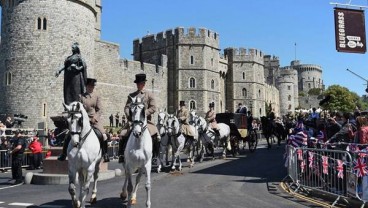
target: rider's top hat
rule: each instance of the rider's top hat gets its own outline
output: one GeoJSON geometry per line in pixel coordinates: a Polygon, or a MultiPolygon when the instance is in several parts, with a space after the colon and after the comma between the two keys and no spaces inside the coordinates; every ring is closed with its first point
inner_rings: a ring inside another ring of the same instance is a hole
{"type": "Polygon", "coordinates": [[[86,86],[87,85],[91,85],[96,86],[96,84],[97,80],[92,78],[87,78],[86,86]]]}
{"type": "Polygon", "coordinates": [[[135,77],[136,77],[134,83],[139,83],[148,81],[146,79],[146,74],[142,73],[138,74],[136,74],[135,77]]]}
{"type": "Polygon", "coordinates": [[[212,103],[209,103],[209,107],[212,108],[210,107],[214,107],[214,102],[210,102],[212,103]]]}
{"type": "Polygon", "coordinates": [[[179,103],[180,106],[185,106],[185,101],[180,101],[180,105],[179,103]]]}

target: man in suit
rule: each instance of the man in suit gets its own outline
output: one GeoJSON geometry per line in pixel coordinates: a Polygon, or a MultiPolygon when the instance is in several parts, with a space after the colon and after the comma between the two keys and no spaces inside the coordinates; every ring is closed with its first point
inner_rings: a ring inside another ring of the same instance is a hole
{"type": "Polygon", "coordinates": [[[118,155],[119,153],[119,163],[122,163],[124,160],[124,153],[129,136],[130,136],[132,119],[130,113],[130,106],[132,102],[131,97],[137,97],[142,99],[144,103],[145,108],[145,112],[147,119],[147,127],[153,140],[154,139],[160,140],[160,135],[158,134],[158,130],[156,126],[153,122],[153,115],[156,111],[156,107],[155,98],[153,94],[149,92],[145,89],[146,79],[146,74],[140,73],[142,74],[136,74],[134,84],[136,82],[137,90],[129,95],[124,109],[125,114],[128,121],[124,127],[120,134],[119,150],[118,155]]]}

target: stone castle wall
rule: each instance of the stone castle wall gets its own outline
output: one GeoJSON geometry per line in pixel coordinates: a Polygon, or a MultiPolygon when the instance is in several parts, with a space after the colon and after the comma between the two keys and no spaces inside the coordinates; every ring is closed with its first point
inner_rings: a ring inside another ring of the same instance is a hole
{"type": "Polygon", "coordinates": [[[21,113],[26,115],[30,118],[25,122],[25,125],[33,125],[38,122],[49,121],[49,116],[57,112],[61,112],[63,99],[62,92],[62,73],[61,78],[55,79],[54,75],[56,70],[61,68],[66,57],[71,55],[71,46],[74,41],[80,44],[81,53],[88,65],[88,71],[93,75],[94,65],[94,57],[95,39],[98,33],[96,30],[100,26],[95,16],[100,13],[100,7],[96,4],[88,6],[82,2],[62,0],[54,1],[22,0],[24,1],[14,1],[10,6],[8,1],[1,1],[2,11],[2,20],[0,54],[0,80],[4,80],[6,74],[11,76],[11,84],[1,83],[0,90],[6,99],[1,99],[0,104],[0,109],[6,113],[21,113]],[[39,20],[41,24],[39,28],[39,20]]]}

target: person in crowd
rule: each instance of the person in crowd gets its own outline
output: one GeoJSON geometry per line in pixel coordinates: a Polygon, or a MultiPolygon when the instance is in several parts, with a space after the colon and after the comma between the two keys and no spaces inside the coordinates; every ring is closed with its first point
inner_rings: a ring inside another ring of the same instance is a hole
{"type": "Polygon", "coordinates": [[[119,135],[120,136],[119,149],[118,153],[119,155],[119,163],[124,163],[124,153],[129,136],[130,136],[132,119],[130,113],[130,109],[132,101],[133,102],[131,98],[136,97],[143,99],[144,104],[145,108],[145,114],[147,118],[147,127],[152,137],[156,137],[159,142],[161,136],[158,134],[158,130],[156,126],[153,122],[153,116],[156,111],[156,104],[154,94],[150,93],[145,89],[146,79],[146,74],[142,73],[135,75],[134,83],[136,84],[137,90],[134,92],[129,94],[124,110],[126,117],[128,120],[119,135]]]}
{"type": "Polygon", "coordinates": [[[63,70],[64,72],[64,85],[63,89],[64,95],[64,103],[68,105],[75,101],[79,101],[79,95],[86,92],[87,72],[87,66],[81,55],[78,43],[73,43],[72,48],[72,55],[68,56],[64,63],[64,67],[56,72],[55,76],[58,77],[63,70]]]}
{"type": "Polygon", "coordinates": [[[114,117],[112,113],[109,117],[110,125],[108,126],[113,127],[113,119],[114,117]]]}
{"type": "Polygon", "coordinates": [[[356,119],[357,129],[355,136],[355,143],[364,144],[368,144],[368,119],[366,117],[362,116],[358,116],[356,119]]]}
{"type": "Polygon", "coordinates": [[[42,145],[40,141],[39,142],[39,138],[36,134],[36,136],[34,136],[32,142],[29,144],[28,149],[30,149],[32,153],[32,155],[30,167],[31,170],[35,169],[39,169],[41,168],[42,156],[42,145]]]}
{"type": "Polygon", "coordinates": [[[12,158],[12,168],[11,166],[12,173],[12,177],[15,181],[14,184],[18,184],[23,183],[22,169],[22,165],[23,155],[25,150],[26,144],[25,138],[23,136],[21,131],[20,130],[16,130],[15,132],[15,136],[12,140],[12,149],[8,151],[12,158]]]}
{"type": "Polygon", "coordinates": [[[237,111],[236,109],[235,113],[241,113],[246,114],[247,112],[247,108],[245,106],[244,107],[242,103],[239,103],[238,106],[237,111]]]}
{"type": "Polygon", "coordinates": [[[329,138],[330,138],[335,134],[340,131],[341,127],[341,124],[337,121],[340,121],[341,117],[339,116],[335,116],[337,117],[331,117],[327,119],[326,133],[326,137],[329,138]]]}
{"type": "Polygon", "coordinates": [[[118,111],[115,116],[116,127],[119,127],[119,119],[120,117],[118,111]]]}
{"type": "Polygon", "coordinates": [[[6,129],[5,133],[7,136],[12,135],[12,131],[11,128],[13,128],[14,124],[14,120],[13,122],[11,118],[9,115],[6,119],[5,124],[7,131],[6,129]]]}
{"type": "Polygon", "coordinates": [[[253,130],[253,118],[252,113],[253,112],[249,111],[247,113],[247,128],[248,132],[247,130],[248,134],[247,132],[248,136],[249,136],[253,130]]]}
{"type": "Polygon", "coordinates": [[[353,142],[350,137],[349,135],[349,131],[351,128],[355,128],[357,127],[352,127],[352,125],[349,121],[349,120],[352,116],[352,114],[350,113],[344,113],[342,117],[342,126],[340,130],[336,133],[327,141],[328,143],[343,142],[348,143],[353,142]]]}

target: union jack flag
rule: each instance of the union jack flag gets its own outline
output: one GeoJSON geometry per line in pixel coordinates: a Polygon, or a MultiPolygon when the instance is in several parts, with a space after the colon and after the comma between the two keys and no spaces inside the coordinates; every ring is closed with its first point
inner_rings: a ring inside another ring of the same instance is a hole
{"type": "Polygon", "coordinates": [[[303,150],[302,149],[299,149],[297,150],[298,160],[303,160],[303,150]]]}
{"type": "Polygon", "coordinates": [[[341,160],[337,160],[338,166],[337,164],[336,168],[338,172],[338,175],[337,173],[338,178],[339,178],[343,179],[344,175],[343,174],[344,167],[343,169],[343,161],[341,160]]]}
{"type": "Polygon", "coordinates": [[[368,154],[368,147],[364,149],[361,149],[358,154],[361,158],[363,158],[367,156],[368,154]]]}
{"type": "Polygon", "coordinates": [[[362,177],[366,175],[367,175],[367,171],[368,171],[365,159],[363,158],[358,158],[358,159],[353,161],[354,166],[353,170],[357,176],[358,177],[362,177]]]}
{"type": "Polygon", "coordinates": [[[301,173],[303,173],[305,168],[306,163],[305,165],[305,160],[302,160],[301,165],[300,163],[301,173]]]}
{"type": "Polygon", "coordinates": [[[312,152],[308,152],[309,156],[309,168],[313,168],[314,153],[312,152]]]}
{"type": "Polygon", "coordinates": [[[322,156],[322,163],[323,169],[323,173],[328,175],[328,157],[326,156],[322,156]]]}

